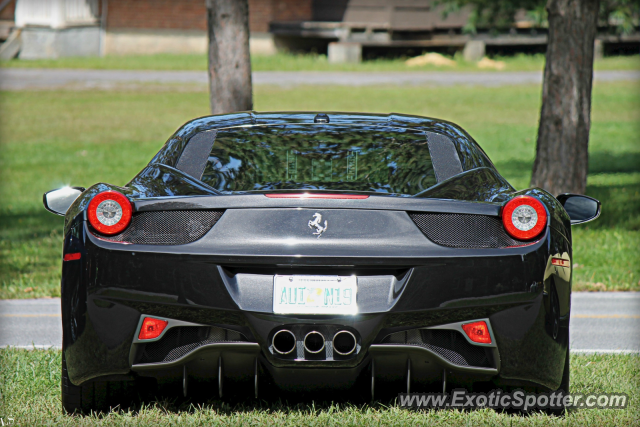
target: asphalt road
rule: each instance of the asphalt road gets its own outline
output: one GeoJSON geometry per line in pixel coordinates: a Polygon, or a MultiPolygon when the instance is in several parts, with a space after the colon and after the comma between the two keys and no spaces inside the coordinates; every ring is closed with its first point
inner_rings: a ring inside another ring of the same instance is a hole
{"type": "MultiPolygon", "coordinates": [[[[308,71],[292,72],[262,71],[252,73],[253,84],[258,85],[273,85],[287,87],[302,85],[331,85],[354,86],[383,85],[427,85],[444,86],[461,84],[489,86],[498,86],[522,84],[540,84],[542,80],[542,72],[459,72],[445,71],[423,72],[316,72],[308,71]]],[[[107,89],[145,85],[172,85],[180,87],[206,87],[208,80],[206,72],[198,71],[147,71],[105,70],[53,69],[28,69],[6,68],[0,70],[0,90],[37,90],[56,89],[87,90],[96,88],[107,89]]],[[[596,71],[594,75],[596,81],[640,80],[640,71],[596,71]]]]}
{"type": "MultiPolygon", "coordinates": [[[[580,293],[573,293],[571,327],[571,350],[577,353],[601,352],[606,353],[640,353],[640,292],[598,293],[580,293]]],[[[33,299],[31,300],[0,300],[0,347],[13,346],[29,348],[38,348],[61,347],[60,299],[33,299]]]]}

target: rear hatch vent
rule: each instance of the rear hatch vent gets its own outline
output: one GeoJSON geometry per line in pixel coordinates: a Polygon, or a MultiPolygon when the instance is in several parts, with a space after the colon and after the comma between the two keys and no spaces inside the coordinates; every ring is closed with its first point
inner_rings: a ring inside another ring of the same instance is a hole
{"type": "Polygon", "coordinates": [[[411,218],[428,239],[439,245],[455,248],[498,248],[522,246],[535,243],[517,240],[508,235],[503,226],[501,219],[497,217],[483,215],[463,214],[419,213],[408,213],[411,218]]]}

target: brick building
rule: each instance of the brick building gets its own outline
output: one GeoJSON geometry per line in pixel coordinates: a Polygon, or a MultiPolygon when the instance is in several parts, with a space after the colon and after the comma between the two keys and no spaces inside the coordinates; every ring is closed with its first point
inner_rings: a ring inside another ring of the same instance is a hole
{"type": "MultiPolygon", "coordinates": [[[[18,28],[22,31],[24,57],[48,57],[101,54],[204,53],[207,45],[205,0],[12,0],[0,1],[0,40],[6,39],[11,28],[18,28]],[[72,45],[70,37],[77,39],[76,47],[72,45]],[[40,46],[30,47],[32,42],[37,42],[40,46]]],[[[276,51],[274,39],[269,32],[270,22],[308,21],[312,19],[312,0],[249,0],[249,15],[252,52],[268,54],[276,51]]]]}
{"type": "MultiPolygon", "coordinates": [[[[172,52],[206,52],[206,9],[204,0],[111,0],[107,0],[105,49],[107,54],[149,53],[172,52]]],[[[294,22],[311,20],[312,0],[249,0],[249,23],[251,34],[252,52],[272,53],[276,50],[273,38],[269,33],[270,22],[294,22]]]]}

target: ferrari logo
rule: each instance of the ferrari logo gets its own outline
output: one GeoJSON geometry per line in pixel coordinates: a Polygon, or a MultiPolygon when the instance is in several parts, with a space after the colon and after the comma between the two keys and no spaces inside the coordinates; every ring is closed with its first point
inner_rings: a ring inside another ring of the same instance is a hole
{"type": "Polygon", "coordinates": [[[308,227],[315,230],[313,234],[318,236],[318,239],[327,229],[327,220],[324,221],[324,228],[322,225],[322,215],[319,213],[315,213],[313,217],[314,219],[309,221],[308,223],[308,227]]]}

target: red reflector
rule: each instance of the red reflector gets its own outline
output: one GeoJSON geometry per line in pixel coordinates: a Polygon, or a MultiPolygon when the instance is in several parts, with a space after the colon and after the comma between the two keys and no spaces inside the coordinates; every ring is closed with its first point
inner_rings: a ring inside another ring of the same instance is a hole
{"type": "Polygon", "coordinates": [[[564,267],[570,267],[570,261],[559,258],[552,258],[552,265],[564,267]]]}
{"type": "Polygon", "coordinates": [[[140,340],[144,340],[153,339],[159,337],[169,322],[167,321],[153,318],[149,317],[145,317],[138,337],[140,340]]]}
{"type": "Polygon", "coordinates": [[[81,257],[81,253],[67,253],[69,254],[65,254],[63,258],[63,261],[68,261],[79,260],[81,257]]]}
{"type": "Polygon", "coordinates": [[[492,342],[491,337],[488,326],[485,321],[479,321],[471,323],[462,325],[463,330],[472,341],[477,343],[486,344],[491,344],[492,342]]]}
{"type": "Polygon", "coordinates": [[[291,198],[314,199],[367,199],[369,195],[340,194],[305,193],[273,193],[269,194],[265,194],[266,197],[271,198],[291,198]]]}

